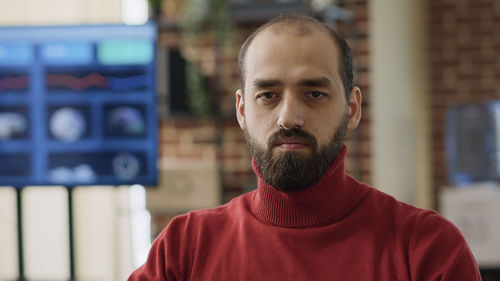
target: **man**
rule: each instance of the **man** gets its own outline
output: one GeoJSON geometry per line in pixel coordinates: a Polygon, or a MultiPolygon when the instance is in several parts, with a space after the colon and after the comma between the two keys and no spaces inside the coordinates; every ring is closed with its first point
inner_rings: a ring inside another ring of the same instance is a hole
{"type": "Polygon", "coordinates": [[[463,237],[452,224],[434,212],[413,207],[397,201],[392,197],[354,179],[343,171],[346,148],[343,144],[346,131],[356,129],[361,116],[361,91],[353,85],[351,54],[346,42],[325,25],[307,16],[291,15],[276,18],[259,29],[247,39],[240,52],[240,68],[241,88],[236,93],[236,108],[237,118],[253,156],[253,168],[258,177],[258,189],[245,194],[218,208],[191,212],[175,218],[154,242],[147,262],[132,275],[129,280],[341,280],[384,280],[469,281],[481,279],[473,257],[463,237]]]}

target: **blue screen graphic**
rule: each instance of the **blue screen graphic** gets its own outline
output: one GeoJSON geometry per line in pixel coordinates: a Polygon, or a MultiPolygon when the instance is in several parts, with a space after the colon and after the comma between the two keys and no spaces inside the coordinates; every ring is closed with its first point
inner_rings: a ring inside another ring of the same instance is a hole
{"type": "Polygon", "coordinates": [[[33,27],[0,27],[0,186],[57,185],[73,186],[78,185],[111,185],[132,184],[157,185],[157,153],[156,70],[155,59],[156,27],[152,23],[140,26],[104,25],[33,27]]]}

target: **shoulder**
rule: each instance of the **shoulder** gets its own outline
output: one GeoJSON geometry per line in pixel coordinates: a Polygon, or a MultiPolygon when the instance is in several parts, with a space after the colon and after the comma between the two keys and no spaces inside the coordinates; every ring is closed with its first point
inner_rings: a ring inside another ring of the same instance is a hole
{"type": "Polygon", "coordinates": [[[454,249],[462,251],[469,251],[467,244],[464,237],[456,226],[448,220],[436,212],[428,210],[423,210],[415,220],[413,223],[411,244],[410,245],[411,249],[415,255],[421,251],[427,249],[427,250],[450,249],[448,250],[454,249]]]}
{"type": "Polygon", "coordinates": [[[360,206],[370,212],[374,216],[378,216],[405,223],[413,223],[429,215],[436,215],[440,217],[438,214],[431,210],[422,209],[401,201],[397,199],[393,196],[386,193],[364,183],[360,183],[363,190],[363,198],[361,199],[360,206]]]}
{"type": "Polygon", "coordinates": [[[455,225],[440,215],[433,211],[423,211],[414,224],[410,241],[409,258],[409,263],[412,274],[415,280],[468,280],[481,280],[478,267],[474,257],[464,237],[455,225]],[[435,279],[440,276],[443,279],[435,279]]]}
{"type": "Polygon", "coordinates": [[[220,228],[224,225],[232,222],[243,216],[248,215],[250,202],[255,192],[253,191],[233,198],[230,202],[214,208],[197,210],[190,211],[184,214],[174,217],[165,230],[167,232],[178,232],[184,230],[195,231],[196,229],[215,228],[220,228]]]}
{"type": "Polygon", "coordinates": [[[253,193],[251,192],[237,197],[225,204],[214,208],[191,211],[174,217],[156,238],[152,248],[157,248],[164,249],[162,252],[171,256],[171,260],[181,259],[181,263],[185,264],[189,263],[189,259],[183,260],[187,257],[193,257],[200,243],[208,241],[214,237],[219,237],[221,233],[227,230],[231,224],[235,224],[239,216],[244,213],[253,193]]]}
{"type": "Polygon", "coordinates": [[[363,187],[367,189],[360,205],[360,208],[375,221],[382,222],[396,231],[399,236],[407,237],[410,243],[417,244],[425,240],[434,239],[441,237],[453,237],[452,241],[465,241],[457,227],[441,215],[432,210],[424,209],[416,207],[398,200],[392,196],[367,185],[363,187]]]}
{"type": "Polygon", "coordinates": [[[252,193],[248,193],[234,199],[230,202],[216,208],[193,211],[174,217],[171,221],[155,240],[148,255],[146,263],[134,272],[129,279],[130,281],[135,280],[187,280],[189,275],[189,267],[200,248],[200,245],[205,245],[210,244],[211,239],[220,239],[221,234],[227,227],[222,226],[236,220],[236,216],[244,212],[252,193]]]}
{"type": "Polygon", "coordinates": [[[394,236],[405,241],[410,272],[412,276],[411,280],[433,280],[460,281],[481,280],[476,262],[464,237],[455,225],[441,215],[432,210],[418,208],[400,201],[389,195],[365,184],[364,188],[368,189],[361,203],[367,214],[375,221],[386,228],[386,232],[393,228],[394,236]]]}

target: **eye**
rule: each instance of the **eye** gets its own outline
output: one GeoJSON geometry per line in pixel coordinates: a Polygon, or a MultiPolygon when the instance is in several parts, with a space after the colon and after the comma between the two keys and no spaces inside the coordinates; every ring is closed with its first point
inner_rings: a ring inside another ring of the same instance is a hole
{"type": "Polygon", "coordinates": [[[271,100],[278,97],[277,96],[275,93],[271,92],[264,92],[262,93],[261,93],[257,95],[257,99],[260,100],[266,101],[267,100],[271,100]]]}
{"type": "Polygon", "coordinates": [[[322,92],[316,91],[312,91],[308,92],[307,96],[312,98],[315,99],[319,99],[326,96],[326,94],[322,92]]]}

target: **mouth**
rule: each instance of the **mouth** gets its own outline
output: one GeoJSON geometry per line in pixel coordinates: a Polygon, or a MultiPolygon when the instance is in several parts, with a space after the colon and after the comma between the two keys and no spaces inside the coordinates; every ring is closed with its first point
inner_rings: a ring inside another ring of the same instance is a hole
{"type": "Polygon", "coordinates": [[[282,138],[277,141],[275,147],[285,150],[291,151],[304,149],[310,147],[310,144],[305,140],[297,138],[282,138]]]}

